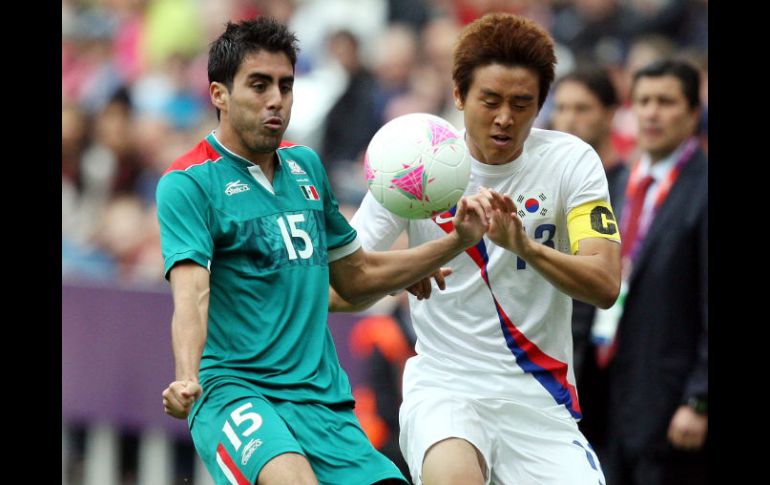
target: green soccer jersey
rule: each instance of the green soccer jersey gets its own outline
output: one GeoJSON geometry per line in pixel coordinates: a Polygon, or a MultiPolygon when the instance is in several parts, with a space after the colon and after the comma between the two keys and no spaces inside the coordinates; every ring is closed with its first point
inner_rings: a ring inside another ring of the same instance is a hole
{"type": "Polygon", "coordinates": [[[233,379],[247,380],[259,387],[267,397],[296,402],[353,403],[348,377],[341,368],[327,323],[329,270],[328,263],[352,253],[360,246],[355,231],[340,213],[324,170],[316,154],[305,146],[282,147],[277,150],[279,162],[271,185],[258,167],[222,146],[212,132],[192,150],[173,163],[161,179],[157,189],[157,206],[166,276],[177,261],[190,260],[210,270],[210,296],[207,339],[200,366],[200,381],[205,393],[195,407],[217,383],[233,379]]]}

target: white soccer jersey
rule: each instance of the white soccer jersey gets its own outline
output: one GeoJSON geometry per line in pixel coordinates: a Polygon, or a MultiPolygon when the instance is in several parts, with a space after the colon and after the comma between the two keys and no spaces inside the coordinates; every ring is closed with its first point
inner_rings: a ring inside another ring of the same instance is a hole
{"type": "MultiPolygon", "coordinates": [[[[444,292],[435,287],[429,299],[421,301],[409,294],[413,323],[417,337],[416,356],[408,361],[404,374],[404,402],[409,402],[410,395],[434,388],[452,391],[462,395],[508,399],[535,407],[562,417],[581,418],[572,366],[571,299],[512,253],[496,245],[485,236],[478,245],[457,256],[447,264],[455,271],[447,278],[444,292]]],[[[465,194],[475,194],[481,186],[512,196],[529,237],[565,253],[571,252],[566,215],[574,208],[592,201],[609,201],[608,187],[600,158],[588,144],[569,134],[533,128],[518,159],[503,165],[489,165],[473,160],[470,182],[465,194]]],[[[390,213],[368,193],[352,221],[366,250],[387,250],[402,230],[407,230],[410,247],[438,238],[446,232],[438,225],[451,217],[446,213],[435,220],[407,220],[390,213]]]]}

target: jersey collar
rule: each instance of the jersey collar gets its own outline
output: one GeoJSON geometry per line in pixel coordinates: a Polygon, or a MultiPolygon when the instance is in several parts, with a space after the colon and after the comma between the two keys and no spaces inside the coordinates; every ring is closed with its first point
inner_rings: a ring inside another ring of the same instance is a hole
{"type": "MultiPolygon", "coordinates": [[[[246,164],[247,168],[257,165],[245,158],[237,154],[226,147],[216,138],[215,129],[205,138],[214,148],[218,152],[223,156],[228,158],[241,164],[246,164]]],[[[283,163],[280,156],[275,150],[276,156],[278,163],[275,170],[278,170],[282,167],[283,163]]]]}

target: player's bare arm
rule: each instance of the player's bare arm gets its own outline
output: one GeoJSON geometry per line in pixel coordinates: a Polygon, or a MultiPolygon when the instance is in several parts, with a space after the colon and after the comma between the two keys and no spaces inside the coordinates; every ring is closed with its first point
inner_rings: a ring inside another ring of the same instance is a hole
{"type": "Polygon", "coordinates": [[[175,380],[163,391],[163,401],[166,414],[181,419],[186,419],[195,400],[200,396],[202,389],[199,384],[198,371],[207,333],[207,320],[209,300],[209,274],[206,268],[189,261],[179,263],[172,268],[169,275],[174,304],[174,313],[172,319],[172,343],[175,361],[175,380]]]}
{"type": "MultiPolygon", "coordinates": [[[[360,249],[349,256],[330,264],[330,279],[331,285],[341,298],[355,307],[362,304],[372,303],[386,294],[406,287],[433,274],[438,268],[461,252],[479,241],[488,227],[488,221],[495,202],[490,192],[478,194],[460,199],[453,222],[455,229],[450,234],[416,247],[404,250],[380,252],[366,252],[360,249]]],[[[343,305],[338,301],[334,304],[337,311],[351,311],[338,309],[343,305]]]]}
{"type": "MultiPolygon", "coordinates": [[[[431,279],[435,280],[437,285],[440,290],[446,289],[446,277],[452,273],[452,269],[448,267],[442,267],[431,275],[420,280],[404,289],[414,295],[418,300],[422,300],[430,298],[432,287],[431,279]]],[[[355,305],[345,300],[330,286],[329,289],[329,312],[358,312],[363,311],[375,304],[382,296],[374,297],[355,305]]]]}
{"type": "Polygon", "coordinates": [[[496,207],[504,207],[506,210],[494,210],[487,235],[496,244],[514,253],[534,268],[550,282],[561,291],[574,298],[607,309],[614,303],[619,293],[621,276],[620,267],[620,244],[612,240],[600,238],[588,238],[580,240],[577,252],[573,255],[569,255],[539,243],[527,236],[522,221],[516,213],[517,209],[511,197],[493,193],[492,197],[496,200],[496,207]]]}

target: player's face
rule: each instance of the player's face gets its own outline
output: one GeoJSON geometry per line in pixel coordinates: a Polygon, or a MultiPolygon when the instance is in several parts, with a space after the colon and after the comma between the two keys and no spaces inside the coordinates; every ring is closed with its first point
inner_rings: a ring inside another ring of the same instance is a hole
{"type": "Polygon", "coordinates": [[[554,93],[554,107],[552,117],[553,129],[569,133],[577,136],[596,148],[609,136],[614,110],[605,108],[597,97],[582,83],[571,81],[562,81],[554,93]]]}
{"type": "Polygon", "coordinates": [[[654,161],[664,158],[672,152],[685,140],[693,134],[699,118],[699,109],[690,109],[683,91],[681,81],[674,76],[666,75],[658,77],[642,77],[637,81],[632,94],[633,111],[638,121],[638,144],[641,149],[649,153],[654,161]]]}
{"type": "Polygon", "coordinates": [[[290,120],[293,95],[294,72],[289,58],[282,52],[277,53],[262,50],[246,55],[234,77],[232,91],[223,94],[225,108],[221,108],[221,124],[226,123],[238,140],[238,144],[249,153],[270,153],[278,147],[290,120]]]}
{"type": "Polygon", "coordinates": [[[483,163],[496,165],[512,161],[521,154],[524,142],[529,134],[539,110],[538,105],[539,88],[537,71],[523,67],[511,67],[498,64],[491,64],[476,68],[465,100],[461,101],[459,89],[455,88],[454,93],[456,106],[464,112],[464,121],[467,132],[466,141],[472,156],[483,163]]]}

